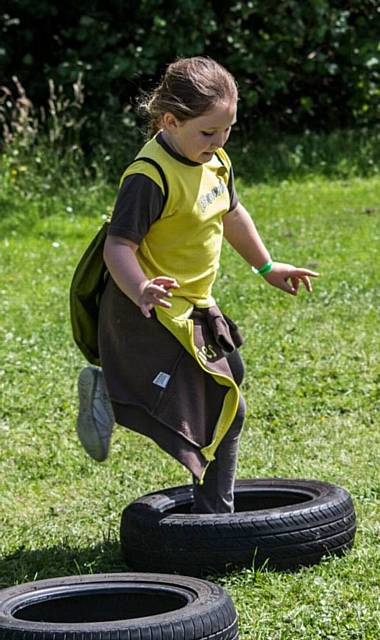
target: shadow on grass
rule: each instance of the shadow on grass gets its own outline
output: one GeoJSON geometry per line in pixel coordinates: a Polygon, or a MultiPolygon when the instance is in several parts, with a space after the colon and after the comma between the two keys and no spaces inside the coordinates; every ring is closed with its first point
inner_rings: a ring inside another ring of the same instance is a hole
{"type": "MultiPolygon", "coordinates": [[[[62,545],[58,545],[41,549],[29,550],[21,547],[13,553],[0,559],[0,589],[23,583],[52,578],[76,575],[89,575],[101,573],[123,573],[131,571],[122,557],[119,542],[104,542],[88,548],[78,548],[62,545]]],[[[349,555],[350,549],[341,549],[339,553],[330,556],[326,555],[317,562],[310,565],[285,569],[275,569],[266,562],[255,567],[255,561],[251,567],[231,567],[226,571],[208,571],[198,577],[217,582],[225,577],[226,573],[233,575],[241,575],[248,571],[257,577],[263,573],[274,573],[293,574],[303,571],[312,570],[319,565],[326,565],[332,561],[336,562],[349,555]]]]}
{"type": "Polygon", "coordinates": [[[77,548],[61,545],[40,549],[30,550],[22,548],[7,556],[0,558],[0,589],[13,585],[26,582],[70,575],[80,575],[110,572],[125,572],[129,570],[122,557],[119,544],[115,542],[106,542],[87,548],[77,548]]]}

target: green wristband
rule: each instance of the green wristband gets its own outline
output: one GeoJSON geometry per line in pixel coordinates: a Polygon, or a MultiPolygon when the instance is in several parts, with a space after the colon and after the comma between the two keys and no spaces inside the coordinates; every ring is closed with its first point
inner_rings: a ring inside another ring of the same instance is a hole
{"type": "Polygon", "coordinates": [[[258,269],[252,266],[252,271],[256,274],[265,275],[269,273],[272,270],[273,264],[271,260],[270,260],[265,263],[258,269]]]}

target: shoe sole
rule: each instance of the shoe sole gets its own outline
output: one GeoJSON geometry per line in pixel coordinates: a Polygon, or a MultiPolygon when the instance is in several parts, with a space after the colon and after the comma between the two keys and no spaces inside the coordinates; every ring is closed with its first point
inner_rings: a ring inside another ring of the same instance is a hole
{"type": "Polygon", "coordinates": [[[108,452],[108,447],[106,447],[98,431],[92,412],[94,395],[98,381],[99,372],[94,368],[87,367],[81,371],[78,380],[78,389],[80,404],[76,428],[79,439],[82,445],[90,457],[99,462],[103,461],[107,458],[108,452]]]}

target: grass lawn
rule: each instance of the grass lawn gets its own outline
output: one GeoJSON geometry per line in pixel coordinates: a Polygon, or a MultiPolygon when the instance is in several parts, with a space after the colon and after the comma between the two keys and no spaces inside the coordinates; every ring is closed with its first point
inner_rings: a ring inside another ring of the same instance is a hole
{"type": "MultiPolygon", "coordinates": [[[[248,407],[238,474],[240,478],[277,476],[320,479],[340,484],[351,492],[357,513],[358,529],[354,550],[344,558],[325,559],[320,565],[293,573],[248,570],[214,578],[230,592],[240,616],[241,639],[250,640],[379,639],[380,631],[379,471],[380,467],[379,398],[379,306],[380,176],[334,180],[310,176],[298,181],[250,184],[237,179],[240,198],[249,208],[274,259],[309,267],[322,273],[311,295],[287,296],[251,274],[250,270],[226,245],[215,292],[220,305],[241,327],[246,339],[242,354],[248,368],[243,388],[248,407]]],[[[0,493],[1,499],[0,586],[61,575],[126,570],[118,550],[118,530],[121,512],[126,504],[143,493],[190,481],[188,473],[149,441],[118,426],[114,434],[111,457],[101,465],[87,458],[74,435],[77,405],[76,378],[85,361],[72,342],[68,317],[68,289],[74,265],[113,200],[113,190],[96,183],[61,196],[25,199],[3,217],[0,245],[2,272],[1,284],[0,371],[1,401],[0,430],[0,493]]]]}

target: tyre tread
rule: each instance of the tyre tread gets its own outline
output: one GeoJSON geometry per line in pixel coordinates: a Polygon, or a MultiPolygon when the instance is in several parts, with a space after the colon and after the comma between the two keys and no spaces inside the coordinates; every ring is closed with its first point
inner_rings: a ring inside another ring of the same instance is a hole
{"type": "Polygon", "coordinates": [[[323,552],[326,539],[337,536],[338,541],[348,548],[352,545],[355,533],[355,513],[351,497],[343,488],[318,481],[293,481],[277,479],[238,481],[235,490],[249,493],[251,487],[289,487],[293,484],[299,491],[305,485],[314,491],[315,497],[290,508],[278,508],[221,515],[194,516],[173,512],[173,503],[178,495],[181,505],[192,501],[192,490],[188,487],[168,489],[160,493],[160,512],[154,510],[154,494],[140,498],[126,508],[122,515],[120,535],[122,552],[129,566],[138,569],[152,568],[157,571],[177,571],[200,576],[202,562],[207,572],[210,568],[223,571],[230,564],[236,565],[237,556],[241,555],[240,566],[246,566],[253,562],[253,549],[258,549],[268,556],[295,551],[301,555],[311,548],[318,548],[323,552]],[[154,551],[155,546],[160,549],[160,554],[154,551]],[[165,560],[160,563],[159,554],[165,560]],[[147,512],[148,504],[152,508],[147,512]]]}

